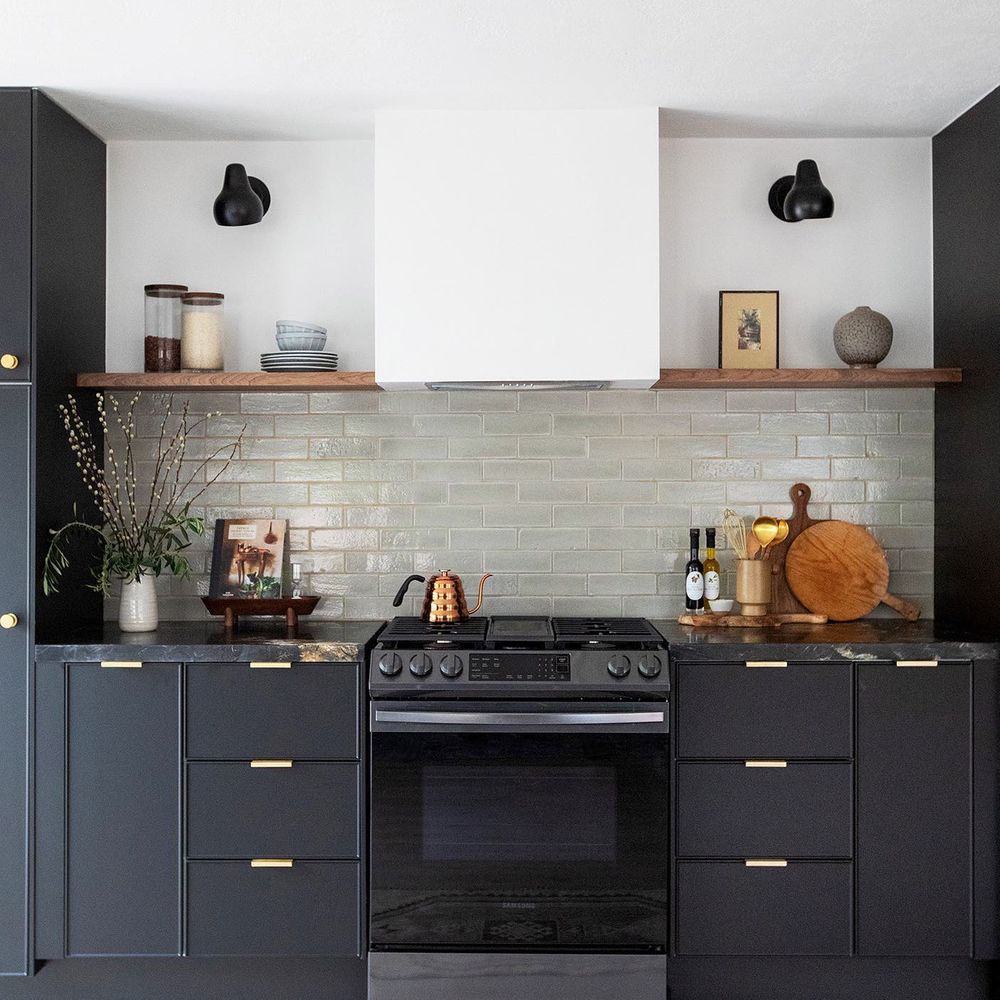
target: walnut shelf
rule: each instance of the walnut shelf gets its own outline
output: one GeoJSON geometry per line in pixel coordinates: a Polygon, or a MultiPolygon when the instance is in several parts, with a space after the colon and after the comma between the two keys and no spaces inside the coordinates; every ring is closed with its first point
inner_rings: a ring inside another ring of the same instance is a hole
{"type": "Polygon", "coordinates": [[[128,373],[86,373],[77,375],[76,385],[81,388],[117,390],[196,391],[316,391],[378,390],[374,372],[303,372],[281,373],[224,371],[220,372],[128,373]]]}
{"type": "Polygon", "coordinates": [[[754,370],[714,369],[661,369],[659,381],[651,387],[656,390],[728,388],[733,389],[769,389],[850,388],[915,388],[962,382],[962,369],[943,368],[939,369],[860,369],[838,368],[806,369],[768,369],[754,370]]]}

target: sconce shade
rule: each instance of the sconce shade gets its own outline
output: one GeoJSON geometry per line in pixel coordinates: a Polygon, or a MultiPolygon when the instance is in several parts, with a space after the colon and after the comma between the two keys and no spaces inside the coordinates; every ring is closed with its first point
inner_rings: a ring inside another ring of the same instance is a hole
{"type": "Polygon", "coordinates": [[[773,184],[769,192],[768,201],[773,214],[784,222],[796,222],[808,219],[824,219],[833,216],[834,202],[832,194],[823,184],[815,160],[807,159],[799,162],[795,174],[780,178],[773,184]]]}
{"type": "Polygon", "coordinates": [[[213,212],[216,223],[222,226],[241,226],[259,223],[270,207],[270,194],[265,184],[257,178],[248,176],[244,165],[235,163],[227,165],[223,186],[214,203],[213,212]]]}

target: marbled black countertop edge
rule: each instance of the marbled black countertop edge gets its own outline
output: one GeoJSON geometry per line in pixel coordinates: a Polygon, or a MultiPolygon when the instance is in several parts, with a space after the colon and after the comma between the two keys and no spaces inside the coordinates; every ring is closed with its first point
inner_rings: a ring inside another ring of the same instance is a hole
{"type": "Polygon", "coordinates": [[[162,622],[156,632],[124,633],[113,622],[105,622],[103,626],[61,636],[40,636],[35,641],[35,661],[92,662],[117,659],[150,662],[238,662],[261,661],[333,662],[356,663],[364,660],[368,648],[386,623],[382,620],[360,621],[318,621],[300,625],[295,634],[289,634],[283,623],[248,626],[228,633],[218,621],[182,621],[162,622]]]}

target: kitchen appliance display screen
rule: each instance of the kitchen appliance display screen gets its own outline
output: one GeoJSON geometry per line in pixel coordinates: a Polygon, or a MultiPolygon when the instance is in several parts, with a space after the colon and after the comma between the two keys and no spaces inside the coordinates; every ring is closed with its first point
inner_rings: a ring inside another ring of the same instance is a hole
{"type": "Polygon", "coordinates": [[[423,858],[427,861],[583,861],[614,862],[617,842],[617,793],[615,768],[608,766],[592,766],[488,767],[433,765],[423,767],[423,858]]]}

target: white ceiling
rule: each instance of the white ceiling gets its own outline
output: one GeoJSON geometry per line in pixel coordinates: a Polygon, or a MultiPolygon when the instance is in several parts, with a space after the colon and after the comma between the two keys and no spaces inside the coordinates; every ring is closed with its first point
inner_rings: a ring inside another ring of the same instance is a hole
{"type": "Polygon", "coordinates": [[[1000,82],[1000,4],[995,0],[478,0],[177,0],[154,4],[145,0],[1,0],[0,85],[42,86],[106,139],[310,139],[370,135],[373,109],[381,107],[589,107],[660,106],[666,135],[801,136],[933,135],[1000,82]]]}

